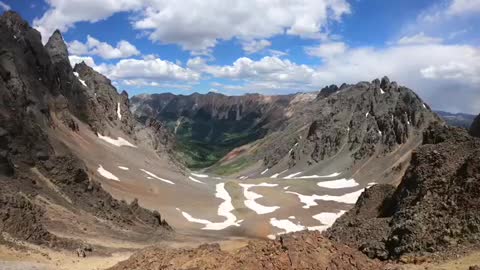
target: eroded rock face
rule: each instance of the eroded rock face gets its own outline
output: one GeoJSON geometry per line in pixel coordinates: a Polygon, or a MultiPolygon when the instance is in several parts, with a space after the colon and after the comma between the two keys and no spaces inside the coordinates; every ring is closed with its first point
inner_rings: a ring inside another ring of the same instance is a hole
{"type": "Polygon", "coordinates": [[[470,128],[470,131],[469,131],[471,135],[476,137],[480,137],[480,113],[475,119],[470,128]]]}
{"type": "Polygon", "coordinates": [[[424,137],[424,144],[413,153],[411,163],[400,184],[392,194],[392,188],[375,186],[365,192],[358,201],[356,207],[341,218],[326,233],[330,238],[362,250],[371,257],[383,259],[392,258],[399,258],[406,255],[442,253],[453,253],[456,248],[478,243],[480,236],[480,225],[479,214],[480,200],[477,195],[480,187],[480,139],[469,136],[464,129],[441,126],[427,128],[424,137]],[[363,199],[372,200],[366,204],[369,211],[359,211],[363,199]],[[375,196],[368,196],[372,192],[381,194],[375,196]]]}
{"type": "Polygon", "coordinates": [[[111,268],[112,270],[135,269],[141,270],[160,269],[197,269],[201,270],[212,269],[224,270],[245,269],[257,270],[262,269],[336,269],[340,270],[369,269],[382,269],[382,265],[376,261],[372,261],[359,252],[345,246],[332,243],[318,232],[302,232],[282,236],[277,241],[252,241],[245,247],[233,253],[222,251],[218,244],[202,245],[195,249],[150,248],[134,255],[129,259],[111,268]]]}

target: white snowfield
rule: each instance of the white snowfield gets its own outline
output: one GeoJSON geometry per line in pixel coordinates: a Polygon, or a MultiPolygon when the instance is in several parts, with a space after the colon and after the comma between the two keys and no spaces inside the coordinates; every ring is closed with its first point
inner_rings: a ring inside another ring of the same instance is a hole
{"type": "Polygon", "coordinates": [[[325,230],[332,226],[339,217],[343,215],[346,211],[341,210],[343,211],[341,211],[337,213],[331,213],[325,212],[327,213],[322,213],[312,216],[312,218],[316,219],[322,223],[322,225],[308,227],[308,230],[324,231],[325,230]]]}
{"type": "Polygon", "coordinates": [[[116,139],[106,136],[102,136],[101,134],[97,133],[98,138],[110,144],[114,145],[118,147],[125,146],[134,147],[132,148],[137,148],[137,147],[126,140],[120,137],[119,137],[116,139]]]}
{"type": "Polygon", "coordinates": [[[191,175],[195,177],[202,178],[206,178],[209,176],[205,174],[201,174],[193,173],[192,171],[191,175]]]}
{"type": "Polygon", "coordinates": [[[205,183],[192,177],[193,176],[189,176],[189,179],[194,182],[202,184],[206,184],[205,183]]]}
{"type": "Polygon", "coordinates": [[[142,169],[140,169],[141,171],[154,178],[163,182],[174,185],[175,183],[169,180],[159,177],[156,175],[146,170],[142,169]]]}
{"type": "Polygon", "coordinates": [[[385,91],[381,88],[380,87],[380,92],[381,94],[385,94],[385,91]]]}
{"type": "Polygon", "coordinates": [[[274,212],[275,211],[281,207],[278,206],[265,206],[258,203],[254,200],[264,197],[263,196],[259,194],[249,190],[250,188],[257,187],[274,187],[278,186],[278,184],[274,184],[262,183],[257,185],[253,184],[239,184],[243,189],[245,198],[244,203],[246,207],[252,210],[258,214],[261,215],[274,212]]]}
{"type": "Polygon", "coordinates": [[[270,178],[276,178],[280,175],[286,172],[288,170],[283,170],[285,171],[281,171],[280,173],[273,174],[275,175],[270,176],[270,178]]]}
{"type": "Polygon", "coordinates": [[[332,189],[338,189],[355,187],[359,185],[354,179],[338,179],[340,180],[335,180],[322,182],[318,182],[317,185],[320,187],[332,189]]]}
{"type": "Polygon", "coordinates": [[[118,166],[119,169],[127,171],[125,170],[129,170],[129,168],[127,167],[122,166],[118,166]]]}
{"type": "Polygon", "coordinates": [[[271,218],[270,220],[270,224],[275,227],[284,230],[284,232],[278,234],[283,234],[293,232],[301,231],[306,229],[305,226],[298,224],[296,224],[291,221],[287,219],[281,219],[271,218]]]}
{"type": "Polygon", "coordinates": [[[225,188],[225,183],[221,183],[216,185],[216,197],[224,200],[219,206],[217,214],[226,218],[226,220],[222,222],[212,222],[208,220],[204,219],[199,219],[192,217],[189,213],[184,212],[177,208],[188,221],[206,225],[201,230],[222,230],[231,226],[240,226],[240,224],[243,220],[237,221],[236,217],[232,212],[234,208],[231,197],[225,188]]]}
{"type": "Polygon", "coordinates": [[[307,179],[324,178],[329,178],[336,177],[342,174],[337,172],[335,173],[333,173],[329,175],[322,175],[324,176],[314,175],[305,176],[293,177],[296,179],[307,179]]]}
{"type": "Polygon", "coordinates": [[[102,176],[108,179],[116,181],[120,181],[118,177],[115,176],[115,175],[108,171],[104,169],[102,165],[99,165],[99,168],[97,170],[98,173],[102,176]]]}
{"type": "Polygon", "coordinates": [[[120,103],[117,103],[117,114],[118,120],[122,120],[121,110],[120,103]]]}
{"type": "Polygon", "coordinates": [[[289,175],[283,178],[286,179],[291,179],[298,175],[302,173],[303,172],[296,172],[298,173],[294,173],[289,175]]]}
{"type": "MultiPolygon", "coordinates": [[[[347,204],[355,204],[359,196],[363,193],[364,189],[360,189],[360,190],[342,195],[337,196],[331,195],[326,195],[318,196],[319,200],[330,201],[334,201],[347,204]]],[[[366,188],[368,188],[376,183],[369,183],[366,188]]]]}
{"type": "Polygon", "coordinates": [[[296,195],[299,199],[302,204],[304,204],[303,208],[306,209],[308,209],[313,206],[317,206],[318,205],[316,201],[321,199],[321,196],[315,194],[313,195],[305,195],[295,192],[290,191],[286,191],[285,193],[292,194],[296,195]]]}

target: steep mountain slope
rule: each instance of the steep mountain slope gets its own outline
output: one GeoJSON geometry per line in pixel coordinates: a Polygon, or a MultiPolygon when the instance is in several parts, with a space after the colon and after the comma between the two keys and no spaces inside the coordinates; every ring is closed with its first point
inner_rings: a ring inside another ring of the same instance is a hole
{"type": "Polygon", "coordinates": [[[471,126],[469,131],[471,135],[476,137],[480,137],[480,113],[475,119],[471,126]]]}
{"type": "Polygon", "coordinates": [[[274,96],[264,96],[257,94],[250,94],[243,96],[227,96],[211,92],[205,95],[195,93],[187,96],[183,95],[174,95],[169,93],[148,95],[141,95],[132,97],[132,110],[139,119],[153,118],[162,122],[166,122],[170,129],[176,136],[178,143],[176,148],[179,158],[185,162],[189,167],[196,168],[206,167],[213,164],[234,148],[249,143],[265,136],[271,130],[276,129],[285,121],[284,109],[296,95],[274,96]]]}
{"type": "MultiPolygon", "coordinates": [[[[283,127],[260,140],[233,151],[211,169],[213,171],[230,171],[224,168],[233,167],[241,172],[237,174],[252,176],[259,175],[267,170],[263,175],[270,176],[288,175],[288,173],[309,174],[320,173],[325,175],[348,170],[354,172],[370,164],[388,168],[402,156],[420,144],[423,130],[432,122],[442,121],[414,92],[385,78],[371,83],[363,82],[353,85],[344,85],[335,91],[319,94],[316,99],[289,106],[286,112],[290,116],[283,127]],[[397,154],[397,159],[384,162],[393,154],[397,154]]],[[[370,174],[370,181],[376,180],[370,174]]]]}
{"type": "Polygon", "coordinates": [[[435,111],[447,124],[452,126],[465,128],[468,129],[471,125],[475,119],[475,115],[468,114],[462,113],[452,113],[441,111],[435,111]]]}
{"type": "MultiPolygon", "coordinates": [[[[40,34],[34,30],[15,12],[6,12],[0,19],[0,186],[0,200],[3,206],[0,211],[0,231],[13,238],[54,247],[75,248],[82,247],[85,237],[103,237],[141,239],[148,235],[153,239],[161,239],[170,234],[171,228],[162,218],[158,212],[141,208],[136,200],[129,203],[117,200],[104,190],[97,177],[66,142],[78,138],[81,132],[92,132],[86,129],[87,125],[95,131],[104,132],[113,124],[106,111],[100,111],[102,107],[92,99],[83,83],[76,78],[69,63],[66,47],[58,31],[54,33],[45,48],[42,44],[40,34]],[[58,132],[63,132],[70,139],[63,141],[58,132]]],[[[130,125],[122,122],[121,126],[125,128],[130,125]]]]}
{"type": "Polygon", "coordinates": [[[359,249],[373,258],[392,259],[409,256],[437,256],[445,258],[478,245],[480,223],[478,217],[479,202],[478,195],[480,176],[480,139],[469,136],[464,129],[442,126],[436,126],[426,130],[422,146],[416,149],[406,173],[398,187],[383,185],[373,186],[361,195],[354,208],[338,219],[326,234],[332,239],[359,249]]]}

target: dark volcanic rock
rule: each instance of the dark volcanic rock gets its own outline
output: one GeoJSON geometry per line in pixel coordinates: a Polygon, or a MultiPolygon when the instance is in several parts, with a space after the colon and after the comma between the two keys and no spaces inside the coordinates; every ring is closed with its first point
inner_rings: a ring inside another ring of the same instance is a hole
{"type": "Polygon", "coordinates": [[[480,237],[480,221],[479,217],[480,201],[478,194],[480,185],[480,139],[468,136],[464,129],[441,126],[428,128],[425,134],[424,144],[413,153],[411,163],[400,184],[392,195],[391,188],[385,189],[384,194],[385,200],[379,200],[382,196],[374,196],[368,211],[358,211],[358,205],[337,221],[326,234],[331,238],[366,252],[369,256],[383,259],[390,258],[395,259],[405,255],[412,255],[438,252],[453,253],[457,248],[471,244],[478,244],[480,237]],[[367,223],[361,224],[357,221],[369,219],[367,223]],[[370,214],[377,212],[375,217],[370,214]],[[367,240],[361,243],[362,238],[367,240]]]}
{"type": "Polygon", "coordinates": [[[475,119],[471,126],[469,131],[471,135],[476,137],[480,137],[480,113],[475,119]]]}

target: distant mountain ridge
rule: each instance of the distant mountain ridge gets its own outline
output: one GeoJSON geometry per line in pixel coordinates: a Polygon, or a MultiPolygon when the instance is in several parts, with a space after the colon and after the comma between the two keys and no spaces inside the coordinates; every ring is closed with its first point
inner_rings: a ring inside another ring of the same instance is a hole
{"type": "Polygon", "coordinates": [[[445,120],[446,123],[452,126],[465,128],[468,129],[472,124],[476,116],[474,115],[463,113],[453,113],[442,111],[433,111],[436,113],[445,120]]]}

